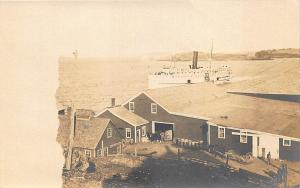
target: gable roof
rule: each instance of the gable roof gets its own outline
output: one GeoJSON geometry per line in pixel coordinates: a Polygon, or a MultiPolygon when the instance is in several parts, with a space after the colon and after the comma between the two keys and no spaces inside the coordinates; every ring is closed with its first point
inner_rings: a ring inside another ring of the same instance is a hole
{"type": "Polygon", "coordinates": [[[77,120],[79,118],[85,119],[88,119],[94,116],[95,114],[93,110],[87,109],[76,109],[76,116],[77,120]]]}
{"type": "Polygon", "coordinates": [[[245,128],[270,133],[283,135],[295,138],[300,138],[300,130],[297,133],[292,130],[299,130],[300,105],[296,102],[292,102],[242,95],[233,94],[229,92],[237,87],[237,85],[233,83],[231,84],[217,85],[210,83],[201,83],[197,84],[186,85],[164,88],[152,89],[141,92],[162,107],[171,114],[179,115],[208,120],[214,123],[219,123],[225,126],[229,126],[239,128],[245,128]],[[230,117],[227,119],[223,119],[219,117],[230,117]]]}
{"type": "Polygon", "coordinates": [[[117,107],[108,108],[101,112],[96,115],[95,117],[98,117],[103,113],[107,111],[108,111],[117,117],[126,122],[132,125],[133,126],[138,126],[143,125],[149,123],[149,122],[136,114],[129,111],[124,107],[122,106],[115,106],[117,107]]]}
{"type": "Polygon", "coordinates": [[[203,114],[197,114],[191,113],[192,108],[198,108],[198,105],[212,101],[226,94],[226,89],[220,85],[215,85],[211,83],[205,82],[203,83],[177,86],[173,87],[153,89],[151,90],[147,90],[143,93],[146,95],[157,103],[170,113],[179,114],[185,114],[192,115],[198,117],[207,117],[203,114]]]}
{"type": "Polygon", "coordinates": [[[76,120],[76,126],[74,140],[74,145],[72,146],[76,147],[92,149],[96,148],[97,145],[110,122],[110,120],[109,119],[99,118],[92,118],[89,120],[76,120]]]}
{"type": "Polygon", "coordinates": [[[290,115],[282,113],[271,113],[265,110],[257,109],[244,108],[234,107],[229,110],[218,117],[214,118],[209,121],[215,124],[227,127],[232,127],[242,129],[252,130],[256,131],[269,133],[279,135],[296,138],[300,138],[300,127],[299,123],[300,121],[300,117],[296,115],[290,115]]]}

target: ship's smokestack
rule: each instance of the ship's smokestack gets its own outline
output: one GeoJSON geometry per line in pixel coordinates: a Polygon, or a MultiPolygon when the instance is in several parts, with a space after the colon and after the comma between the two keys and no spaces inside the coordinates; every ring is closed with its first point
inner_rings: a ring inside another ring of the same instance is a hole
{"type": "Polygon", "coordinates": [[[111,98],[111,107],[114,107],[116,104],[116,99],[115,98],[111,98]]]}
{"type": "Polygon", "coordinates": [[[198,68],[197,64],[198,58],[198,51],[193,51],[193,62],[192,67],[193,69],[197,69],[198,68]]]}

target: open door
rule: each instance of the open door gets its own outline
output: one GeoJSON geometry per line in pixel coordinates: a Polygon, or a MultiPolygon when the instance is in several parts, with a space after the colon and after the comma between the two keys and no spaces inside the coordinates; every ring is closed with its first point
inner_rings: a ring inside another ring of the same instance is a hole
{"type": "Polygon", "coordinates": [[[266,151],[265,153],[265,148],[262,148],[262,158],[265,159],[266,159],[266,154],[265,156],[266,151]]]}

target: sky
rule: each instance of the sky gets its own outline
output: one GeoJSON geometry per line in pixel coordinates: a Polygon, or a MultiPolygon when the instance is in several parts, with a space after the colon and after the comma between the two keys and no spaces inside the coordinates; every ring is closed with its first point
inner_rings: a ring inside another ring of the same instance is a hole
{"type": "Polygon", "coordinates": [[[117,57],[136,56],[156,52],[177,52],[197,50],[202,51],[209,51],[213,39],[215,52],[235,52],[279,48],[299,48],[299,0],[254,0],[244,1],[240,0],[180,1],[145,1],[141,0],[133,1],[127,1],[74,2],[70,1],[58,2],[0,2],[0,90],[0,98],[1,102],[0,111],[2,122],[0,126],[0,145],[1,149],[0,168],[0,187],[59,187],[62,162],[61,150],[55,140],[58,123],[55,102],[55,92],[58,85],[58,68],[57,64],[59,56],[71,56],[74,50],[78,48],[80,57],[117,57]]]}
{"type": "Polygon", "coordinates": [[[78,49],[83,56],[122,56],[164,51],[170,52],[183,51],[190,51],[196,49],[200,51],[209,51],[213,39],[215,52],[228,52],[251,51],[270,48],[299,47],[299,0],[253,0],[249,1],[229,0],[219,1],[215,0],[207,1],[191,1],[124,1],[127,3],[117,2],[111,3],[107,1],[82,3],[76,2],[30,3],[1,3],[1,35],[13,39],[20,49],[27,48],[28,43],[37,46],[44,44],[42,47],[46,48],[52,46],[56,52],[68,55],[74,49],[78,49]]]}

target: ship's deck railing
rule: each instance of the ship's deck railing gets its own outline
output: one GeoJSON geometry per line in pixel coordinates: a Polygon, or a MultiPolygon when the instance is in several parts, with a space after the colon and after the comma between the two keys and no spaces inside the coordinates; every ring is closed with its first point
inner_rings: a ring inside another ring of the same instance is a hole
{"type": "Polygon", "coordinates": [[[170,75],[187,75],[191,76],[195,75],[200,76],[201,74],[201,76],[205,74],[205,73],[209,73],[210,72],[214,74],[231,74],[231,70],[229,69],[214,69],[210,71],[209,70],[193,71],[184,71],[168,72],[162,72],[164,71],[152,73],[151,75],[157,75],[161,76],[170,75]]]}

